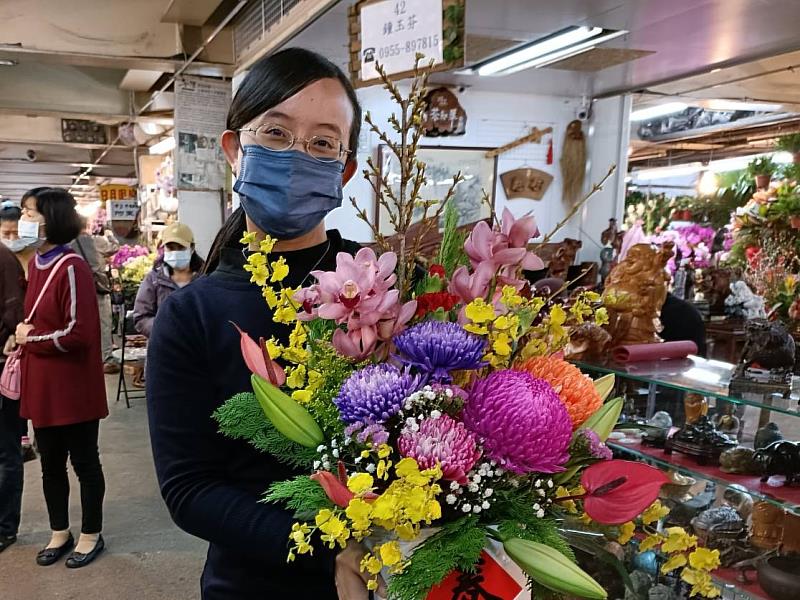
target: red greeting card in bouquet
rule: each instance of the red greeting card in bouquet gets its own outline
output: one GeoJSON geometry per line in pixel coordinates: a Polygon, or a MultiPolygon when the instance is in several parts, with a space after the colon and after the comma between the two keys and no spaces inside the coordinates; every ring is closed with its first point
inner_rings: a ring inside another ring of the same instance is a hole
{"type": "Polygon", "coordinates": [[[452,572],[443,582],[431,589],[426,600],[515,600],[523,588],[491,555],[484,551],[481,555],[478,570],[474,573],[463,573],[456,571],[452,572]]]}

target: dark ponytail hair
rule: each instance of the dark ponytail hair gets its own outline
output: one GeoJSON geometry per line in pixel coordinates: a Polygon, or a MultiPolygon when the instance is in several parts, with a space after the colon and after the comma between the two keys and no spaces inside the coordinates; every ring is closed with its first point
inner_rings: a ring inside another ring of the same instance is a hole
{"type": "Polygon", "coordinates": [[[235,248],[239,245],[239,241],[246,230],[247,226],[245,213],[241,206],[231,214],[215,237],[210,250],[202,272],[204,274],[209,274],[216,270],[219,264],[223,249],[228,248],[235,248]]]}
{"type": "MultiPolygon", "coordinates": [[[[228,113],[226,125],[228,130],[238,131],[261,114],[281,103],[315,82],[324,79],[335,79],[341,83],[352,105],[353,117],[348,143],[351,158],[355,156],[361,127],[362,111],[355,91],[349,79],[340,68],[324,57],[312,51],[300,48],[290,48],[262,58],[253,66],[236,92],[228,113]]],[[[239,241],[246,228],[246,216],[241,206],[227,220],[213,242],[204,270],[206,274],[213,272],[219,264],[222,248],[239,248],[239,241]]]]}

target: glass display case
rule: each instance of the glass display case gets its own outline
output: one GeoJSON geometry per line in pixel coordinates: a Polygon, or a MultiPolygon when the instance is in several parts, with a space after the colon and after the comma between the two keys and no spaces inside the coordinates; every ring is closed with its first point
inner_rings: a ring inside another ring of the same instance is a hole
{"type": "MultiPolygon", "coordinates": [[[[673,506],[693,503],[685,499],[700,499],[704,493],[714,507],[726,504],[735,506],[731,499],[743,500],[747,506],[742,510],[746,529],[734,543],[750,547],[740,555],[731,554],[715,574],[724,598],[768,600],[772,597],[759,585],[756,565],[758,558],[767,554],[770,545],[800,546],[800,539],[786,540],[786,536],[798,537],[800,518],[800,484],[787,485],[780,476],[773,476],[762,482],[762,474],[756,472],[749,451],[740,452],[752,462],[736,463],[732,453],[722,456],[723,466],[718,457],[704,458],[670,449],[669,441],[664,442],[688,422],[695,422],[699,414],[705,414],[703,421],[727,433],[733,447],[753,448],[778,438],[778,432],[785,440],[800,441],[800,406],[794,379],[790,389],[778,394],[767,386],[761,390],[752,385],[747,392],[730,393],[734,365],[689,355],[687,359],[623,364],[575,361],[576,366],[594,378],[612,372],[616,377],[616,395],[625,397],[625,408],[619,424],[608,444],[620,458],[641,460],[668,472],[677,485],[666,486],[662,493],[671,498],[673,506]],[[776,540],[754,539],[754,519],[757,527],[761,527],[762,513],[786,520],[779,532],[774,528],[776,540]],[[663,432],[660,441],[654,430],[663,432]],[[752,517],[754,506],[758,514],[752,517]]],[[[736,548],[724,547],[726,552],[739,552],[736,548]]]]}

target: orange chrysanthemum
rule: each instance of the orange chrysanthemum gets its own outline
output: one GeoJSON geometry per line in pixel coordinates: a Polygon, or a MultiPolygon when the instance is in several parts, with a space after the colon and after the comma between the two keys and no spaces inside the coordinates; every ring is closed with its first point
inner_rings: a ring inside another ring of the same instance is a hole
{"type": "Polygon", "coordinates": [[[566,407],[573,425],[573,429],[577,429],[590,416],[602,406],[602,400],[595,388],[591,379],[582,373],[578,368],[562,359],[553,357],[536,357],[516,366],[517,369],[525,371],[538,378],[546,380],[555,390],[566,407]]]}

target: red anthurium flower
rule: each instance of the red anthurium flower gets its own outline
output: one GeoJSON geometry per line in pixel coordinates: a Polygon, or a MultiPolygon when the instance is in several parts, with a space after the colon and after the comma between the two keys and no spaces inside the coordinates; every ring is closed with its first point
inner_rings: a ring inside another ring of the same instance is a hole
{"type": "Polygon", "coordinates": [[[581,483],[586,493],[583,499],[584,509],[591,519],[603,524],[614,525],[621,524],[631,520],[638,516],[657,499],[661,486],[670,482],[665,474],[659,470],[643,463],[620,460],[600,461],[587,468],[582,474],[581,483]]]}
{"type": "Polygon", "coordinates": [[[283,370],[276,362],[269,359],[265,348],[257,343],[236,324],[232,323],[240,335],[240,346],[242,355],[247,366],[250,371],[276,386],[282,386],[285,382],[286,378],[283,370]]]}

